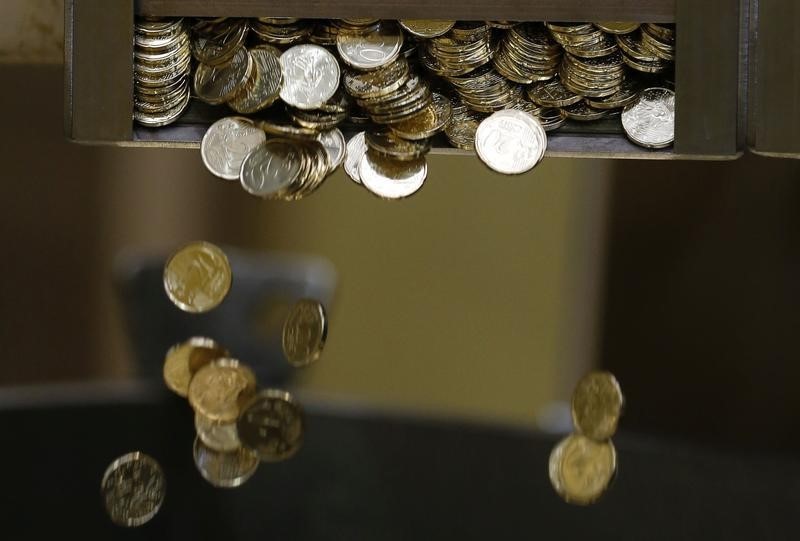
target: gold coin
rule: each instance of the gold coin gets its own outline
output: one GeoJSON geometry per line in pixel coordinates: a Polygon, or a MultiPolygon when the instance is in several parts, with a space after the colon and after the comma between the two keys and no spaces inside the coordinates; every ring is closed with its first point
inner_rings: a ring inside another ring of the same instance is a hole
{"type": "Polygon", "coordinates": [[[327,334],[327,321],[325,309],[321,303],[310,299],[302,299],[296,303],[289,313],[284,325],[282,335],[282,344],[284,353],[289,363],[296,367],[306,366],[318,360],[323,350],[327,334]]]}
{"type": "Polygon", "coordinates": [[[636,22],[597,22],[593,24],[601,30],[613,34],[627,34],[635,31],[640,27],[640,23],[636,22]]]}
{"type": "Polygon", "coordinates": [[[437,93],[433,93],[431,103],[418,114],[408,119],[390,126],[393,133],[398,136],[405,139],[416,140],[428,138],[443,130],[450,122],[452,118],[452,106],[450,100],[446,97],[437,93]]]}
{"type": "Polygon", "coordinates": [[[198,436],[193,443],[193,456],[196,467],[204,479],[217,488],[232,488],[240,486],[252,477],[258,468],[259,462],[257,454],[249,449],[242,447],[230,452],[217,451],[206,446],[198,436]]]}
{"type": "Polygon", "coordinates": [[[193,409],[209,419],[219,422],[234,422],[238,416],[240,411],[240,404],[247,400],[254,393],[256,385],[256,378],[252,371],[236,359],[224,358],[216,360],[199,370],[192,379],[188,391],[188,398],[193,409]]]}
{"type": "Polygon", "coordinates": [[[577,431],[594,440],[601,441],[606,440],[614,435],[622,410],[624,401],[620,386],[616,379],[611,373],[603,371],[593,371],[582,378],[577,385],[573,394],[571,407],[573,422],[577,431]]]}
{"type": "Polygon", "coordinates": [[[174,304],[184,311],[194,313],[202,313],[210,311],[221,303],[229,291],[232,280],[231,269],[227,258],[222,250],[213,244],[201,241],[188,244],[175,253],[166,263],[163,280],[167,295],[174,304]]]}
{"type": "Polygon", "coordinates": [[[166,386],[179,395],[185,397],[187,396],[189,384],[194,374],[201,368],[217,358],[226,357],[230,353],[211,339],[203,337],[193,337],[183,343],[175,345],[167,352],[163,367],[163,375],[166,386]]]}
{"type": "Polygon", "coordinates": [[[241,445],[238,435],[237,427],[235,422],[230,422],[224,423],[215,421],[206,417],[199,412],[195,412],[195,427],[197,435],[204,445],[216,451],[227,452],[231,452],[237,450],[241,445]]]}
{"type": "Polygon", "coordinates": [[[567,502],[579,505],[588,505],[596,501],[606,491],[616,472],[616,451],[610,440],[606,442],[597,442],[578,434],[572,434],[560,442],[551,453],[549,461],[549,475],[552,485],[558,494],[567,502]]]}
{"type": "Polygon", "coordinates": [[[244,446],[256,451],[262,461],[275,462],[286,460],[295,454],[302,445],[305,421],[302,409],[287,392],[275,389],[264,389],[254,396],[243,408],[237,423],[239,438],[244,446]]]}
{"type": "Polygon", "coordinates": [[[228,105],[237,112],[244,114],[254,113],[268,107],[278,99],[282,83],[282,72],[279,59],[280,51],[268,45],[254,47],[249,51],[254,63],[253,78],[253,84],[245,88],[230,100],[228,105]]]}
{"type": "Polygon", "coordinates": [[[432,38],[440,36],[451,30],[455,24],[455,21],[447,20],[418,20],[404,19],[399,21],[399,24],[412,35],[423,38],[432,38]]]}
{"type": "Polygon", "coordinates": [[[163,502],[166,484],[163,472],[157,461],[148,455],[137,451],[122,456],[113,461],[106,470],[101,481],[101,492],[107,513],[114,523],[121,526],[132,527],[139,526],[147,522],[155,516],[163,502]]]}

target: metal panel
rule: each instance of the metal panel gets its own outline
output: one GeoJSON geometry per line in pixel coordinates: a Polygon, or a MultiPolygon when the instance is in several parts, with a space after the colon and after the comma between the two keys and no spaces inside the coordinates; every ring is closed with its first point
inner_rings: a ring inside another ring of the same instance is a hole
{"type": "Polygon", "coordinates": [[[728,156],[734,157],[739,154],[740,75],[740,11],[739,0],[677,0],[677,38],[678,48],[676,60],[676,136],[675,151],[680,154],[698,154],[728,156]]]}
{"type": "Polygon", "coordinates": [[[753,16],[758,25],[753,37],[750,89],[749,145],[753,152],[770,156],[800,158],[800,4],[795,0],[762,0],[753,3],[753,16]]]}
{"type": "Polygon", "coordinates": [[[583,0],[441,0],[432,2],[428,0],[412,0],[383,2],[376,0],[313,0],[299,2],[295,0],[136,0],[137,13],[149,15],[196,16],[237,16],[244,17],[267,16],[288,16],[318,18],[362,17],[369,16],[391,19],[408,18],[472,19],[481,20],[499,19],[518,20],[637,20],[653,22],[674,22],[676,0],[597,0],[590,2],[583,0]]]}
{"type": "Polygon", "coordinates": [[[107,142],[132,139],[133,83],[132,79],[133,67],[132,51],[133,35],[133,0],[67,0],[65,7],[65,89],[65,131],[68,138],[78,141],[95,142],[107,142]]]}

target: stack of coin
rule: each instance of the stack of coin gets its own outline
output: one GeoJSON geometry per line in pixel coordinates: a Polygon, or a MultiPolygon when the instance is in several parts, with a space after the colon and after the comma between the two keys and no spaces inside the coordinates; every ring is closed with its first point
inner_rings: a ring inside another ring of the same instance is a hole
{"type": "Polygon", "coordinates": [[[419,50],[420,61],[428,70],[440,76],[455,77],[465,75],[486,64],[491,62],[494,52],[491,42],[491,28],[488,24],[480,22],[458,22],[444,35],[425,40],[419,50]]]}
{"type": "Polygon", "coordinates": [[[453,99],[452,114],[452,121],[445,129],[445,134],[448,140],[453,147],[463,150],[471,151],[475,151],[475,135],[480,124],[487,115],[474,111],[466,106],[459,96],[453,99]]]}
{"type": "Polygon", "coordinates": [[[493,59],[495,70],[506,78],[517,83],[525,84],[552,79],[556,74],[561,61],[562,49],[550,36],[542,24],[526,23],[511,28],[502,38],[498,49],[493,59]]]}
{"type": "Polygon", "coordinates": [[[189,76],[191,59],[188,34],[183,19],[162,20],[158,19],[142,19],[136,22],[134,30],[134,107],[133,118],[142,125],[150,127],[164,126],[177,120],[187,107],[190,99],[189,76]]]}
{"type": "Polygon", "coordinates": [[[665,33],[656,34],[657,31],[651,33],[641,30],[628,34],[615,36],[622,54],[625,64],[634,70],[645,73],[661,73],[667,70],[671,65],[671,61],[674,57],[674,38],[669,32],[669,28],[656,25],[650,25],[656,28],[665,28],[665,33]],[[643,37],[647,34],[647,40],[643,37]]]}
{"type": "Polygon", "coordinates": [[[314,28],[312,24],[306,21],[294,18],[271,18],[263,17],[254,20],[251,24],[251,29],[253,33],[257,38],[265,43],[282,46],[283,45],[291,45],[299,43],[307,39],[310,35],[314,28]]]}
{"type": "Polygon", "coordinates": [[[619,385],[613,375],[607,372],[595,371],[588,374],[579,382],[573,394],[571,409],[575,432],[558,443],[551,453],[549,463],[549,476],[555,491],[569,504],[588,505],[598,500],[605,492],[615,476],[617,468],[616,450],[611,440],[616,431],[623,406],[623,396],[619,385]]]}
{"type": "Polygon", "coordinates": [[[249,32],[249,22],[245,19],[223,19],[221,20],[199,20],[192,27],[192,54],[198,63],[194,73],[193,84],[195,95],[201,100],[213,105],[226,103],[233,99],[250,81],[255,68],[253,59],[244,45],[249,32]]]}
{"type": "Polygon", "coordinates": [[[447,81],[453,86],[460,96],[464,104],[471,109],[479,112],[488,113],[509,108],[523,96],[523,88],[519,85],[512,83],[500,74],[489,64],[462,76],[456,77],[446,77],[447,81]]]}

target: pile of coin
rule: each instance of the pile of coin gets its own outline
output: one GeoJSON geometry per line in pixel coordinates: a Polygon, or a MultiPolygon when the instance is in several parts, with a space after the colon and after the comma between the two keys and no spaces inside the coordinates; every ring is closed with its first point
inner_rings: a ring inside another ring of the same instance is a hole
{"type": "Polygon", "coordinates": [[[645,73],[661,73],[668,69],[675,58],[675,31],[673,25],[663,25],[648,23],[633,32],[616,36],[616,41],[623,55],[624,62],[632,69],[645,73]]]}
{"type": "Polygon", "coordinates": [[[134,28],[134,107],[133,118],[142,125],[150,127],[157,127],[169,124],[178,119],[187,107],[190,99],[189,79],[191,58],[189,36],[185,28],[183,19],[164,21],[145,18],[137,21],[134,28]]]}
{"type": "Polygon", "coordinates": [[[614,478],[617,470],[617,456],[611,437],[615,434],[623,406],[623,397],[619,384],[612,374],[602,371],[592,371],[580,380],[573,393],[571,408],[575,432],[558,443],[551,453],[549,463],[549,475],[553,488],[566,502],[578,505],[588,505],[595,502],[603,495],[614,478]]]}

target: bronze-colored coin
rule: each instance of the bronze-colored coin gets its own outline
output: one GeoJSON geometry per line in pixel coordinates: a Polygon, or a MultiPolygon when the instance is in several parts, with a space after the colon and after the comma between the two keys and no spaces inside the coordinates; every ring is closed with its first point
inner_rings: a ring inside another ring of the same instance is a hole
{"type": "Polygon", "coordinates": [[[318,360],[323,350],[327,334],[327,319],[325,310],[323,305],[317,301],[310,299],[301,299],[292,308],[283,326],[282,339],[283,351],[289,363],[296,367],[306,366],[318,360]]]}
{"type": "Polygon", "coordinates": [[[163,281],[166,293],[172,302],[183,311],[194,313],[207,312],[219,305],[227,295],[232,281],[232,272],[227,258],[222,250],[209,242],[200,241],[188,244],[172,255],[165,265],[163,281]]]}
{"type": "Polygon", "coordinates": [[[113,461],[106,470],[101,481],[101,492],[107,513],[115,524],[127,527],[139,526],[151,520],[158,512],[163,502],[166,484],[163,472],[157,461],[145,454],[137,451],[122,456],[113,461]]]}
{"type": "Polygon", "coordinates": [[[241,443],[239,439],[235,421],[229,422],[218,422],[210,419],[198,412],[195,412],[195,428],[198,438],[208,447],[216,451],[225,452],[231,452],[241,448],[241,443]]]}
{"type": "Polygon", "coordinates": [[[239,437],[244,446],[255,451],[262,461],[277,462],[285,460],[293,456],[302,447],[305,420],[303,411],[288,392],[274,389],[264,389],[258,393],[245,405],[237,422],[239,437]]]}
{"type": "Polygon", "coordinates": [[[401,122],[392,124],[391,129],[394,134],[404,139],[413,140],[427,139],[445,128],[452,119],[452,107],[449,99],[440,94],[433,93],[431,103],[418,114],[408,119],[401,122]]]}
{"type": "Polygon", "coordinates": [[[571,407],[573,422],[577,431],[589,438],[598,441],[606,440],[612,437],[616,431],[624,401],[620,386],[616,379],[611,373],[604,371],[592,371],[582,378],[577,385],[573,394],[571,407]]]}
{"type": "Polygon", "coordinates": [[[224,103],[233,98],[249,79],[253,68],[253,59],[245,48],[241,47],[236,52],[229,63],[215,67],[204,64],[199,64],[196,69],[194,77],[194,90],[198,98],[212,105],[224,103]]]}
{"type": "Polygon", "coordinates": [[[193,337],[183,343],[175,345],[167,352],[163,367],[163,376],[167,387],[180,396],[187,397],[189,384],[193,376],[197,371],[217,358],[225,357],[229,355],[228,351],[211,339],[203,337],[193,337]]]}
{"type": "Polygon", "coordinates": [[[455,21],[443,20],[419,20],[403,19],[398,22],[404,29],[413,35],[422,38],[432,38],[440,36],[447,33],[455,25],[455,21]]]}
{"type": "Polygon", "coordinates": [[[223,422],[232,422],[236,420],[240,412],[240,405],[251,397],[256,387],[256,379],[254,373],[247,367],[235,359],[227,358],[222,358],[215,360],[199,370],[191,380],[188,391],[188,398],[193,409],[212,421],[223,422]]]}
{"type": "Polygon", "coordinates": [[[604,442],[596,442],[582,435],[573,434],[561,441],[552,451],[549,462],[549,474],[552,485],[556,491],[566,502],[579,505],[588,505],[599,499],[607,489],[614,477],[617,469],[616,452],[611,440],[604,442]]]}
{"type": "Polygon", "coordinates": [[[640,23],[636,22],[610,22],[599,22],[593,23],[596,27],[605,32],[613,34],[627,34],[635,31],[640,27],[640,23]]]}
{"type": "Polygon", "coordinates": [[[244,447],[228,452],[215,450],[205,445],[198,436],[193,443],[193,456],[196,467],[204,479],[217,488],[234,488],[240,486],[252,477],[259,465],[258,457],[254,451],[244,447]]]}
{"type": "Polygon", "coordinates": [[[280,54],[276,55],[274,46],[264,45],[250,49],[250,55],[254,62],[252,84],[246,87],[229,101],[228,105],[237,112],[245,114],[251,114],[266,108],[278,99],[282,83],[282,71],[279,59],[280,54]]]}

